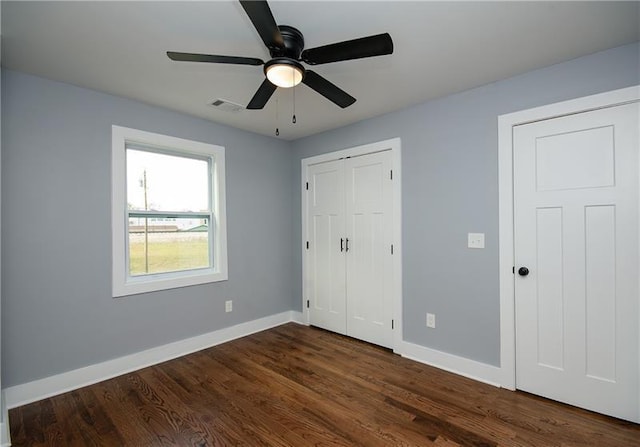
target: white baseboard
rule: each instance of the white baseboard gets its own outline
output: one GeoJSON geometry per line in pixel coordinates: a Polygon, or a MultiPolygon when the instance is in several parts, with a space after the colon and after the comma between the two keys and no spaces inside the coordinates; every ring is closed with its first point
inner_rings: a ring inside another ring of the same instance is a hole
{"type": "Polygon", "coordinates": [[[262,318],[194,337],[85,367],[4,389],[6,408],[10,409],[89,385],[182,356],[289,322],[302,322],[302,313],[293,311],[289,311],[262,318]]]}
{"type": "Polygon", "coordinates": [[[501,369],[498,367],[479,362],[415,344],[409,342],[403,341],[399,350],[394,351],[404,357],[453,373],[497,387],[501,387],[501,369]]]}
{"type": "Polygon", "coordinates": [[[301,312],[295,311],[291,311],[291,321],[302,325],[307,325],[303,318],[304,318],[303,313],[301,312]]]}
{"type": "Polygon", "coordinates": [[[0,447],[10,447],[11,445],[9,426],[8,412],[6,404],[6,400],[4,391],[0,391],[0,397],[1,403],[0,407],[1,415],[2,419],[0,419],[0,447]]]}

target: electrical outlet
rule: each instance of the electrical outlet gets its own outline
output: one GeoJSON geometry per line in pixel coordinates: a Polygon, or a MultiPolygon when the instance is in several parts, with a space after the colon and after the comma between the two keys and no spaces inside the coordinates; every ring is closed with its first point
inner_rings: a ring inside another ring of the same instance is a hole
{"type": "Polygon", "coordinates": [[[430,328],[435,328],[436,326],[436,319],[435,314],[429,313],[427,313],[426,316],[426,326],[430,328]]]}
{"type": "Polygon", "coordinates": [[[225,302],[225,312],[232,312],[233,308],[232,300],[229,300],[225,302]]]}
{"type": "Polygon", "coordinates": [[[483,233],[468,233],[468,248],[483,249],[485,248],[485,234],[483,233]]]}

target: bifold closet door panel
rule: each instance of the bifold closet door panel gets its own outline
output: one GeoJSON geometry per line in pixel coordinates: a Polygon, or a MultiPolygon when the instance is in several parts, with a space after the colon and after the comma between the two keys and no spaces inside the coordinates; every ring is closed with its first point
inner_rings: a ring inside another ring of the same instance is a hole
{"type": "Polygon", "coordinates": [[[392,207],[391,151],[377,153],[345,159],[345,212],[348,249],[346,253],[347,303],[347,335],[386,347],[391,347],[393,342],[392,325],[392,285],[392,207]]]}
{"type": "Polygon", "coordinates": [[[346,269],[344,251],[345,238],[344,163],[341,159],[310,166],[306,175],[309,181],[307,219],[307,233],[308,237],[306,295],[309,301],[310,313],[310,324],[342,334],[346,334],[346,269]]]}

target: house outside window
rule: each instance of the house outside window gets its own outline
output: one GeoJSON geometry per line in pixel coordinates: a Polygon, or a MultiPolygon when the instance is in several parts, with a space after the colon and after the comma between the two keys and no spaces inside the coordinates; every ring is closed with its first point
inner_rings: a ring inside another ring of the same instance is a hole
{"type": "Polygon", "coordinates": [[[218,281],[227,280],[226,230],[224,182],[224,147],[116,126],[112,127],[112,184],[113,296],[115,297],[218,281]]]}

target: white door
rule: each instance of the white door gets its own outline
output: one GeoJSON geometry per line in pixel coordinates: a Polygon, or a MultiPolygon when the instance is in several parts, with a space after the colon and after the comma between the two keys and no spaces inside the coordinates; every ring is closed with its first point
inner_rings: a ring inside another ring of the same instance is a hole
{"type": "Polygon", "coordinates": [[[639,110],[637,102],[514,127],[514,213],[516,309],[516,385],[519,389],[613,416],[633,420],[637,417],[639,400],[639,289],[638,234],[639,110]]]}
{"type": "Polygon", "coordinates": [[[392,255],[391,251],[392,233],[392,198],[391,155],[390,151],[377,153],[345,160],[346,188],[346,212],[348,247],[346,254],[347,264],[347,335],[379,345],[389,347],[393,346],[392,317],[392,255]]]}
{"type": "Polygon", "coordinates": [[[309,301],[310,324],[342,334],[346,334],[346,270],[344,248],[346,236],[344,214],[344,164],[342,160],[338,160],[309,166],[307,173],[308,184],[307,199],[307,217],[309,249],[307,251],[307,287],[306,296],[309,301]]]}
{"type": "Polygon", "coordinates": [[[392,321],[393,317],[393,275],[391,247],[393,218],[392,209],[391,150],[311,165],[307,169],[308,188],[307,192],[307,236],[308,240],[306,276],[306,295],[309,302],[309,321],[313,325],[386,347],[393,347],[392,321]]]}

